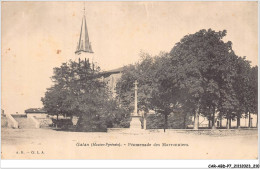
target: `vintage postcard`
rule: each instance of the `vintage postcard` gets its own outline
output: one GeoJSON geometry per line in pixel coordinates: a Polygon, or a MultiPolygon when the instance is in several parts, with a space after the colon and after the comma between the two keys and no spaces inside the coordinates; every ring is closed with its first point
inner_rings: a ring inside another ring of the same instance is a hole
{"type": "Polygon", "coordinates": [[[8,159],[253,159],[258,159],[258,1],[205,2],[137,1],[97,2],[25,1],[18,2],[2,0],[1,5],[1,76],[1,159],[8,159]]]}

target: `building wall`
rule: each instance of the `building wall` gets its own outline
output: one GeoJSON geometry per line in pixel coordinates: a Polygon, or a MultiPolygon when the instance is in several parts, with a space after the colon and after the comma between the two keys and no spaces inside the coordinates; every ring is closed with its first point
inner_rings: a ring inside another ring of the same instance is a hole
{"type": "Polygon", "coordinates": [[[119,79],[121,78],[122,74],[123,73],[113,73],[115,74],[111,74],[110,76],[103,78],[103,80],[108,86],[108,87],[111,92],[113,97],[116,97],[116,85],[119,79]]]}

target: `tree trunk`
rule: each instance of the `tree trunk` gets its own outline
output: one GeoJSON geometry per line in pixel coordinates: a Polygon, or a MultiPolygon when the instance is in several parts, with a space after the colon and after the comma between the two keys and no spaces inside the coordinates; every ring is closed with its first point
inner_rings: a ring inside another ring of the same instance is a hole
{"type": "Polygon", "coordinates": [[[248,127],[251,128],[251,113],[249,111],[249,118],[248,127]]]}
{"type": "Polygon", "coordinates": [[[76,126],[76,131],[81,131],[81,128],[80,127],[83,119],[81,114],[78,118],[78,120],[76,126]]]}
{"type": "Polygon", "coordinates": [[[165,120],[164,131],[165,133],[168,125],[168,114],[165,114],[165,120]]]}
{"type": "Polygon", "coordinates": [[[194,128],[192,129],[197,130],[199,129],[199,106],[196,110],[195,108],[194,117],[194,128]]]}
{"type": "Polygon", "coordinates": [[[227,117],[226,125],[226,129],[230,129],[229,122],[229,117],[227,117]]]}
{"type": "Polygon", "coordinates": [[[211,129],[211,119],[208,119],[208,129],[211,129]]]}
{"type": "Polygon", "coordinates": [[[184,115],[183,124],[183,128],[186,129],[186,124],[187,112],[185,112],[184,115]]]}
{"type": "Polygon", "coordinates": [[[146,130],[146,115],[144,113],[143,124],[143,129],[146,130]]]}
{"type": "Polygon", "coordinates": [[[239,130],[240,126],[240,123],[241,113],[238,113],[237,118],[237,127],[239,130]]]}
{"type": "Polygon", "coordinates": [[[56,130],[58,128],[57,123],[58,125],[58,115],[57,113],[57,117],[56,120],[57,118],[56,125],[56,130]]]}
{"type": "Polygon", "coordinates": [[[219,117],[220,122],[220,126],[218,127],[222,128],[222,112],[220,112],[219,117]]]}
{"type": "Polygon", "coordinates": [[[216,129],[215,122],[215,107],[213,105],[212,109],[213,113],[212,118],[212,129],[216,129]]]}
{"type": "Polygon", "coordinates": [[[211,123],[212,125],[211,121],[212,123],[211,110],[211,106],[209,106],[209,110],[208,108],[209,114],[210,116],[206,119],[208,119],[208,129],[211,129],[212,127],[211,123]]]}
{"type": "Polygon", "coordinates": [[[258,128],[258,111],[257,113],[257,117],[256,128],[258,128]]]}
{"type": "Polygon", "coordinates": [[[231,129],[231,118],[229,118],[229,129],[231,129]]]}

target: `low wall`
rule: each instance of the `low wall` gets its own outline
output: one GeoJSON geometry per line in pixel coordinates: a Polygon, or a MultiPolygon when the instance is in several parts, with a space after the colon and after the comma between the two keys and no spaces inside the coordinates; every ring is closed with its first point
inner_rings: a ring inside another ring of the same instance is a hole
{"type": "Polygon", "coordinates": [[[35,119],[33,115],[29,115],[28,113],[27,118],[28,118],[32,120],[36,128],[40,128],[40,122],[39,121],[35,119]]]}
{"type": "Polygon", "coordinates": [[[13,117],[11,114],[6,114],[7,119],[8,123],[8,127],[17,128],[18,128],[18,123],[13,117]]]}
{"type": "Polygon", "coordinates": [[[34,117],[40,124],[40,128],[47,128],[51,126],[52,124],[52,119],[48,118],[42,118],[34,117]]]}
{"type": "Polygon", "coordinates": [[[108,130],[107,128],[108,132],[117,132],[129,130],[129,128],[108,128],[108,130]]]}
{"type": "MultiPolygon", "coordinates": [[[[166,132],[179,133],[199,133],[203,134],[207,133],[214,134],[224,132],[237,132],[249,130],[257,130],[257,128],[243,128],[239,129],[201,129],[197,130],[191,129],[166,129],[166,132]]],[[[126,132],[132,129],[128,128],[108,128],[108,132],[126,132]]],[[[138,130],[141,132],[145,132],[150,133],[148,132],[155,133],[163,133],[164,131],[164,129],[147,129],[145,130],[143,129],[138,130]]]]}
{"type": "Polygon", "coordinates": [[[47,118],[47,114],[33,113],[27,113],[27,117],[31,117],[32,116],[38,118],[47,118]]]}

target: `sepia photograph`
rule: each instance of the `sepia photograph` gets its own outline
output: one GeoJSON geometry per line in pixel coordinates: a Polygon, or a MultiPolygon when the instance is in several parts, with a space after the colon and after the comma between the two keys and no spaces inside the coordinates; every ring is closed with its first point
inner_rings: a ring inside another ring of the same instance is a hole
{"type": "MultiPolygon", "coordinates": [[[[196,160],[258,160],[258,1],[253,1],[115,1],[1,1],[1,160],[28,160],[33,159],[66,160],[70,159],[87,160],[93,159],[102,160],[130,159],[135,160],[147,159],[196,160]]],[[[251,164],[250,168],[259,168],[259,164],[254,166],[251,164]]],[[[223,168],[241,167],[230,165],[223,168]]],[[[212,164],[209,168],[218,168],[212,164]]]]}

